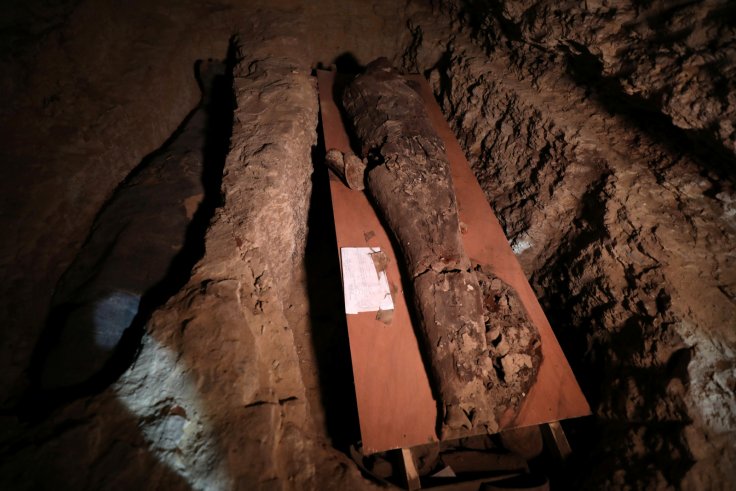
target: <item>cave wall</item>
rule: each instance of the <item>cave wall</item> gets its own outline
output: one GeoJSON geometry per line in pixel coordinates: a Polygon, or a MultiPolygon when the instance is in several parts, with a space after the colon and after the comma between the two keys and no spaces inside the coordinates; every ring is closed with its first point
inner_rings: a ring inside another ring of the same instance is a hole
{"type": "Polygon", "coordinates": [[[596,83],[608,98],[661,114],[697,144],[713,147],[714,153],[731,165],[736,154],[736,133],[733,125],[736,120],[736,6],[725,1],[588,2],[583,6],[576,2],[499,2],[493,6],[481,1],[470,8],[480,7],[492,15],[494,24],[513,40],[566,56],[569,74],[577,81],[585,84],[596,83]]]}
{"type": "MultiPolygon", "coordinates": [[[[2,182],[2,241],[3,301],[0,317],[14,326],[2,333],[0,383],[6,389],[1,398],[10,405],[25,387],[22,374],[44,320],[54,286],[86,238],[96,213],[121,181],[146,157],[162,145],[198,101],[199,91],[194,76],[194,64],[197,59],[225,58],[231,36],[243,31],[248,38],[253,29],[270,30],[279,19],[290,19],[282,34],[296,36],[305,50],[305,64],[329,64],[348,52],[355,63],[364,63],[385,52],[395,52],[403,34],[397,30],[404,25],[388,6],[358,3],[345,8],[338,1],[316,5],[297,2],[245,2],[200,3],[192,2],[128,2],[122,7],[116,2],[80,2],[62,2],[53,7],[41,2],[6,7],[9,27],[3,31],[3,45],[9,48],[2,60],[1,86],[8,92],[0,108],[0,131],[3,143],[0,156],[5,164],[2,182]],[[397,32],[396,36],[371,36],[370,32],[397,32]]],[[[242,40],[245,51],[261,42],[256,37],[242,40]]]]}
{"type": "MultiPolygon", "coordinates": [[[[733,193],[730,158],[716,147],[705,156],[672,139],[681,120],[662,120],[671,107],[650,101],[646,113],[620,99],[606,100],[607,84],[581,82],[571,71],[567,44],[531,40],[527,24],[511,25],[506,12],[517,7],[512,2],[491,5],[474,3],[448,6],[469,21],[457,29],[437,22],[434,15],[420,14],[410,19],[415,41],[405,55],[410,68],[424,72],[429,77],[469,159],[557,333],[598,419],[593,438],[599,441],[586,463],[592,470],[583,484],[597,486],[635,482],[644,487],[667,483],[695,488],[717,488],[733,479],[734,379],[735,305],[733,193]],[[480,5],[487,15],[478,23],[480,5]]],[[[595,12],[577,12],[591,23],[573,28],[581,48],[598,54],[597,37],[585,38],[582,32],[606,25],[595,12]]],[[[518,16],[538,25],[558,26],[558,11],[541,4],[518,16]]],[[[678,95],[695,105],[712,94],[699,85],[692,85],[687,93],[678,95]]],[[[628,36],[610,36],[608,49],[622,52],[631,44],[628,36]]],[[[724,33],[694,22],[693,37],[720,36],[724,33]]],[[[665,83],[676,94],[677,77],[651,80],[650,89],[665,83]]],[[[716,111],[692,124],[705,126],[708,118],[719,121],[728,116],[716,111]]],[[[700,5],[696,19],[712,16],[710,4],[700,5]]],[[[689,71],[688,64],[671,64],[669,72],[689,71]]],[[[648,52],[649,44],[634,44],[631,50],[648,52]]],[[[653,13],[645,10],[638,19],[642,23],[653,13]]],[[[564,39],[563,34],[551,34],[549,39],[564,39]]],[[[733,91],[720,101],[727,105],[733,91]]]]}
{"type": "Polygon", "coordinates": [[[1,481],[12,488],[67,483],[69,488],[246,486],[257,481],[264,487],[369,486],[313,426],[284,300],[303,255],[317,119],[316,92],[307,75],[312,67],[336,62],[348,65],[387,55],[407,69],[427,75],[558,335],[595,412],[594,422],[567,425],[574,444],[579,444],[578,484],[615,487],[668,485],[719,489],[733,480],[736,360],[734,239],[736,208],[733,189],[733,9],[721,2],[602,6],[539,2],[411,2],[397,7],[393,2],[255,3],[132,2],[82,2],[32,3],[6,16],[2,36],[1,85],[8,95],[0,108],[2,211],[3,330],[0,351],[3,422],[1,481]],[[192,73],[195,59],[224,57],[235,34],[241,60],[235,71],[236,106],[231,152],[224,171],[223,201],[204,240],[206,251],[185,287],[151,318],[138,360],[112,388],[59,409],[41,423],[20,423],[12,408],[26,385],[24,373],[57,280],[84,241],[96,213],[117,186],[149,154],[162,145],[196,103],[200,94],[192,73]],[[72,448],[78,456],[72,464],[64,455],[72,448]]]}
{"type": "MultiPolygon", "coordinates": [[[[2,186],[3,229],[2,256],[4,276],[2,317],[14,327],[4,332],[1,347],[3,399],[16,398],[22,385],[21,374],[43,322],[56,281],[84,241],[97,212],[116,187],[145,156],[160,147],[198,101],[199,91],[193,75],[194,59],[226,56],[229,33],[221,27],[210,36],[203,36],[218,23],[207,10],[177,8],[164,13],[147,12],[138,5],[120,9],[115,2],[81,2],[71,6],[64,23],[25,41],[14,59],[5,60],[4,85],[12,87],[2,107],[0,126],[3,136],[2,159],[6,164],[2,186]]],[[[37,5],[37,15],[43,17],[43,5],[37,5]]]]}
{"type": "Polygon", "coordinates": [[[38,2],[16,16],[29,21],[20,32],[3,32],[20,43],[4,61],[3,86],[12,92],[0,111],[3,134],[3,223],[7,231],[3,240],[3,321],[10,327],[2,332],[2,437],[0,487],[11,489],[98,489],[102,488],[189,489],[275,488],[336,489],[370,487],[344,455],[330,447],[326,436],[314,429],[291,330],[284,313],[284,301],[303,259],[313,166],[312,151],[317,139],[317,93],[310,69],[317,64],[364,63],[394,48],[401,36],[369,37],[368,32],[386,32],[401,22],[390,10],[356,3],[346,11],[338,1],[319,6],[282,2],[278,5],[161,3],[76,2],[57,6],[61,13],[38,2]],[[230,154],[224,169],[222,201],[204,240],[205,256],[198,262],[187,285],[150,319],[136,362],[111,388],[60,407],[34,408],[44,419],[31,419],[17,406],[28,383],[25,373],[57,280],[85,239],[95,215],[126,176],[167,140],[200,99],[194,75],[195,60],[211,58],[224,59],[230,46],[238,46],[234,88],[236,101],[230,154]],[[46,25],[47,17],[59,14],[64,20],[46,25]],[[363,36],[365,41],[356,45],[351,36],[363,36]]]}

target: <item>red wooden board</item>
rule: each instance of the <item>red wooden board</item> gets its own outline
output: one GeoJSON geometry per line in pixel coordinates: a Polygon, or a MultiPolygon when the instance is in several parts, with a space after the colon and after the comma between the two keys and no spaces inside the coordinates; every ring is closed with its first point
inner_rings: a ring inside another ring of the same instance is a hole
{"type": "MultiPolygon", "coordinates": [[[[397,288],[394,295],[395,311],[393,321],[389,326],[375,319],[375,313],[347,314],[347,320],[363,448],[366,454],[392,449],[409,447],[437,440],[436,429],[437,407],[432,395],[426,370],[422,360],[416,334],[408,313],[395,253],[389,239],[365,193],[351,190],[330,172],[330,185],[338,247],[379,246],[389,256],[388,281],[397,288]]],[[[542,340],[543,361],[536,382],[525,399],[517,416],[509,415],[502,421],[502,428],[527,426],[590,414],[590,410],[549,324],[498,222],[425,80],[419,75],[410,77],[420,83],[422,96],[435,129],[445,142],[455,187],[461,221],[468,227],[463,239],[466,251],[473,261],[489,266],[494,273],[516,289],[531,319],[539,330],[542,340]]],[[[335,73],[326,71],[318,71],[321,113],[326,149],[350,150],[350,144],[340,112],[334,98],[335,73]]]]}

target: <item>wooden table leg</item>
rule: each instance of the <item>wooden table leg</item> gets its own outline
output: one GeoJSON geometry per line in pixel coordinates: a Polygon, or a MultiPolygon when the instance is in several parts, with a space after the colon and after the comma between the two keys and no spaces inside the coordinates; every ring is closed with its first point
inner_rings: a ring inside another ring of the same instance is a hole
{"type": "Polygon", "coordinates": [[[410,491],[417,490],[421,488],[420,480],[413,456],[410,448],[401,448],[401,460],[403,465],[407,488],[410,491]]]}
{"type": "Polygon", "coordinates": [[[557,421],[540,425],[545,442],[552,450],[560,460],[566,460],[567,458],[572,452],[571,448],[559,421],[557,421]]]}

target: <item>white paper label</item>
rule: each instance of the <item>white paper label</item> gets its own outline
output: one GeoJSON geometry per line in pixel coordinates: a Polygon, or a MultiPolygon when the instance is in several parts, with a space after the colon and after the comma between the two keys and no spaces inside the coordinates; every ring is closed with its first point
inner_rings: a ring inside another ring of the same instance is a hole
{"type": "Polygon", "coordinates": [[[360,247],[353,248],[341,248],[343,282],[346,314],[356,314],[360,312],[372,312],[380,310],[392,310],[394,307],[387,278],[385,271],[378,272],[371,254],[380,252],[380,248],[360,247]]]}

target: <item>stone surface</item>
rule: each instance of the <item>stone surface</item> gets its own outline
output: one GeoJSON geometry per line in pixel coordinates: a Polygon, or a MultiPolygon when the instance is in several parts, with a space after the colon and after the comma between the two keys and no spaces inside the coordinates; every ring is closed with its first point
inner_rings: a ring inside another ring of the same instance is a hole
{"type": "MultiPolygon", "coordinates": [[[[408,34],[401,18],[392,11],[393,2],[348,4],[335,0],[313,4],[287,0],[251,2],[225,0],[206,4],[196,2],[144,1],[127,2],[123,7],[116,1],[65,0],[51,5],[41,0],[2,5],[3,31],[0,82],[5,94],[0,106],[0,160],[4,162],[0,184],[0,225],[5,232],[0,243],[0,269],[5,279],[0,291],[5,300],[0,306],[0,317],[14,327],[3,332],[0,347],[0,403],[5,408],[15,403],[27,385],[24,370],[42,328],[56,283],[82,246],[97,213],[116,188],[141,161],[163,145],[197,103],[200,93],[193,75],[196,60],[226,57],[230,38],[253,27],[268,28],[284,18],[306,54],[305,66],[338,64],[343,67],[364,63],[386,52],[397,53],[408,34]],[[369,32],[396,32],[390,36],[368,36],[369,32]],[[332,30],[305,27],[340,25],[332,30]],[[353,44],[354,35],[362,38],[360,45],[353,44]]],[[[258,38],[249,38],[248,43],[259,44],[258,38]]]]}
{"type": "Polygon", "coordinates": [[[194,60],[201,57],[225,57],[228,36],[203,41],[201,45],[176,43],[181,29],[203,17],[212,20],[205,12],[175,10],[168,12],[170,23],[154,16],[141,16],[135,10],[119,9],[113,2],[85,2],[72,6],[68,18],[11,59],[16,69],[5,72],[4,77],[20,71],[16,93],[3,102],[0,121],[3,144],[2,210],[2,228],[8,232],[2,242],[3,297],[2,316],[17,327],[3,334],[1,385],[17,392],[19,371],[23,369],[41,326],[55,285],[87,235],[98,209],[142,158],[160,146],[196,104],[200,94],[192,70],[194,60]],[[136,34],[126,24],[131,22],[140,22],[136,34]],[[136,47],[131,46],[132,38],[138,38],[136,47]],[[156,41],[169,46],[162,49],[156,41]]]}
{"type": "Polygon", "coordinates": [[[736,154],[736,42],[736,9],[729,1],[663,2],[588,2],[582,6],[579,2],[535,1],[467,2],[468,11],[476,14],[476,27],[484,17],[493,28],[485,31],[497,40],[498,32],[504,32],[509,39],[552,54],[565,65],[569,75],[578,83],[598,85],[591,97],[604,105],[631,105],[663,115],[697,144],[711,146],[723,151],[720,156],[732,172],[736,154]]]}
{"type": "MultiPolygon", "coordinates": [[[[491,8],[481,22],[468,17],[465,30],[441,21],[431,11],[419,12],[409,21],[416,39],[404,57],[409,68],[427,73],[473,167],[543,305],[597,416],[593,427],[568,425],[574,448],[584,447],[583,468],[575,479],[589,486],[656,486],[666,483],[694,488],[727,486],[734,479],[734,387],[728,384],[734,366],[736,313],[734,253],[733,182],[721,173],[730,160],[715,150],[705,158],[659,118],[632,120],[629,112],[613,111],[595,83],[580,82],[561,61],[559,53],[528,44],[491,8]]],[[[694,85],[690,98],[704,97],[694,85]]]]}
{"type": "MultiPolygon", "coordinates": [[[[305,76],[314,65],[350,67],[382,55],[427,75],[546,310],[596,414],[592,421],[566,424],[576,458],[565,471],[579,487],[721,489],[734,482],[734,367],[736,363],[734,332],[736,198],[733,188],[733,7],[727,2],[644,3],[502,2],[423,3],[367,2],[142,2],[30,0],[3,4],[0,65],[1,252],[2,294],[0,480],[3,488],[131,489],[186,489],[210,484],[249,488],[263,476],[273,478],[261,487],[351,487],[355,468],[326,446],[325,431],[334,431],[335,412],[327,419],[314,401],[328,403],[345,391],[323,386],[339,375],[318,373],[309,364],[335,368],[320,355],[338,345],[323,337],[316,350],[309,337],[341,332],[332,313],[313,321],[303,301],[281,308],[283,287],[292,288],[291,299],[308,297],[305,286],[340,277],[336,271],[311,273],[305,282],[301,253],[306,200],[283,191],[278,171],[295,163],[293,189],[309,194],[310,147],[315,140],[316,107],[305,76]],[[25,373],[58,281],[80,249],[100,208],[136,166],[171,136],[200,97],[192,69],[197,59],[224,58],[234,33],[240,32],[245,65],[258,60],[251,73],[241,64],[239,124],[249,124],[228,164],[224,200],[206,240],[206,252],[186,286],[155,314],[135,365],[110,389],[59,408],[42,421],[22,422],[13,406],[28,383],[25,373]],[[289,93],[304,106],[290,109],[304,126],[273,126],[269,114],[289,93]],[[252,137],[262,145],[274,172],[247,142],[252,137]],[[270,223],[274,216],[286,220],[281,237],[270,223]],[[288,79],[291,87],[258,85],[262,81],[288,79]],[[293,259],[293,282],[283,279],[293,259]]],[[[340,300],[327,299],[331,313],[340,300]]]]}
{"type": "Polygon", "coordinates": [[[230,79],[225,76],[226,63],[204,62],[197,65],[197,77],[203,91],[201,102],[188,116],[173,139],[151,158],[143,162],[117,189],[95,219],[90,236],[58,283],[53,296],[47,324],[35,350],[31,369],[33,390],[53,392],[67,391],[72,387],[90,386],[110,372],[116,357],[125,362],[124,336],[132,337],[142,328],[153,309],[181,286],[200,251],[187,237],[201,235],[207,226],[213,209],[218,200],[222,168],[230,137],[231,114],[230,79]],[[203,203],[206,194],[209,203],[203,203]]]}
{"type": "Polygon", "coordinates": [[[204,239],[204,253],[187,282],[149,321],[137,360],[117,382],[99,396],[77,400],[39,422],[5,426],[0,473],[1,486],[14,489],[60,486],[71,489],[118,487],[220,489],[338,489],[371,487],[344,455],[328,447],[312,425],[293,334],[284,313],[284,302],[303,257],[312,174],[312,150],[317,138],[317,95],[306,52],[298,37],[281,35],[286,26],[274,22],[266,29],[253,28],[245,33],[258,45],[240,50],[233,76],[236,104],[230,148],[222,179],[223,204],[217,210],[204,239]],[[48,435],[54,435],[50,445],[35,445],[48,435]]]}

